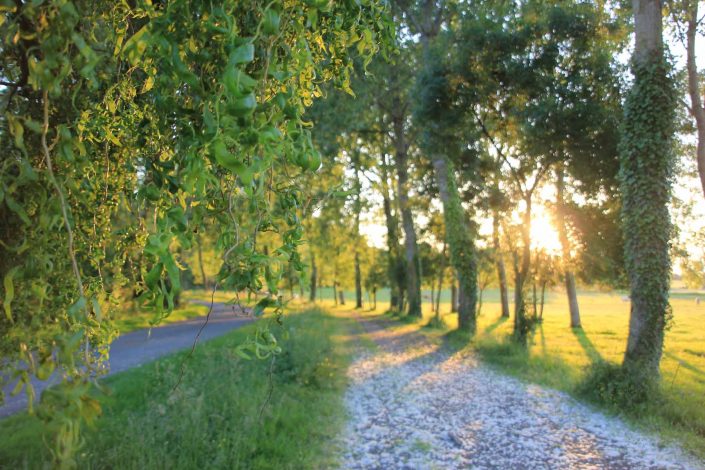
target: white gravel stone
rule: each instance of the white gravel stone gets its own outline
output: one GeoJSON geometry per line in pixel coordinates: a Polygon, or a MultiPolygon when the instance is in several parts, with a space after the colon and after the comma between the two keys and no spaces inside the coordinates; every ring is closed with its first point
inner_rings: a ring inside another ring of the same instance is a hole
{"type": "Polygon", "coordinates": [[[348,469],[441,469],[472,468],[553,469],[705,469],[705,465],[673,445],[665,445],[656,438],[633,430],[617,418],[606,416],[560,392],[528,384],[498,373],[479,363],[476,358],[466,353],[455,353],[431,344],[420,334],[399,334],[380,321],[360,318],[360,322],[379,347],[372,351],[362,350],[348,370],[350,382],[345,398],[349,421],[339,440],[342,448],[341,467],[348,469]]]}

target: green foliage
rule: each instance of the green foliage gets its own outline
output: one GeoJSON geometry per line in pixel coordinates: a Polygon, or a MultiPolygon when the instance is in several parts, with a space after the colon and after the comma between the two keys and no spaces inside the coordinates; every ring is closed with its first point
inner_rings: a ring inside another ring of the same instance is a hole
{"type": "MultiPolygon", "coordinates": [[[[625,103],[625,114],[620,145],[620,178],[622,194],[622,218],[624,233],[625,262],[631,288],[632,322],[638,322],[638,334],[630,337],[624,361],[631,371],[648,370],[657,375],[665,328],[671,315],[668,297],[671,277],[670,244],[672,229],[668,207],[670,202],[674,163],[672,143],[674,134],[676,97],[672,79],[669,74],[670,67],[662,55],[651,55],[644,59],[633,62],[634,83],[625,103]]],[[[648,374],[637,372],[635,379],[644,379],[648,374]]]]}
{"type": "Polygon", "coordinates": [[[687,287],[691,289],[702,289],[705,285],[705,262],[701,260],[684,259],[681,264],[682,274],[683,280],[687,287]]]}
{"type": "Polygon", "coordinates": [[[313,146],[303,112],[321,92],[320,85],[327,80],[349,90],[350,47],[366,58],[375,53],[381,40],[390,33],[382,4],[371,0],[352,3],[328,2],[240,1],[208,2],[181,0],[153,4],[148,0],[118,3],[83,0],[55,0],[43,2],[4,2],[0,8],[0,32],[4,114],[0,119],[0,141],[7,154],[0,164],[0,275],[3,279],[3,315],[0,320],[1,380],[19,380],[31,397],[30,377],[54,368],[63,380],[63,406],[48,405],[42,416],[62,422],[55,445],[57,460],[69,465],[78,444],[81,419],[93,419],[100,410],[88,395],[94,373],[100,371],[115,332],[111,318],[125,286],[160,319],[173,309],[181,287],[180,251],[190,249],[198,232],[207,230],[224,262],[217,276],[218,285],[235,290],[260,291],[266,286],[273,298],[288,267],[304,268],[296,249],[303,242],[301,181],[320,167],[320,156],[313,146]],[[271,251],[260,240],[269,238],[271,251]]]}
{"type": "MultiPolygon", "coordinates": [[[[272,330],[280,337],[289,337],[282,342],[286,353],[276,358],[272,376],[271,361],[250,361],[238,359],[234,351],[254,329],[254,325],[200,345],[191,358],[181,385],[172,393],[186,353],[179,353],[106,379],[113,393],[106,401],[103,414],[85,435],[85,445],[75,459],[79,468],[119,468],[123,469],[156,468],[289,469],[334,467],[330,451],[332,438],[340,430],[344,417],[342,397],[345,381],[345,370],[352,352],[341,339],[354,326],[347,320],[333,317],[319,310],[287,315],[284,326],[272,330]]],[[[51,462],[51,456],[41,440],[52,435],[36,416],[21,414],[5,420],[0,428],[0,463],[11,468],[39,468],[51,462]]]]}
{"type": "Polygon", "coordinates": [[[477,280],[478,276],[477,257],[473,240],[474,231],[468,227],[467,216],[462,206],[456,186],[452,163],[448,162],[448,199],[444,203],[444,211],[447,243],[449,248],[451,265],[455,268],[460,288],[463,293],[463,298],[459,306],[459,327],[472,335],[476,330],[476,307],[478,296],[478,289],[477,280]]]}
{"type": "Polygon", "coordinates": [[[597,361],[589,366],[583,380],[578,385],[576,390],[579,395],[593,402],[605,405],[627,413],[637,413],[642,410],[645,404],[654,403],[660,399],[658,384],[657,378],[649,375],[643,377],[639,374],[644,374],[644,370],[631,370],[626,367],[604,361],[597,361]]]}

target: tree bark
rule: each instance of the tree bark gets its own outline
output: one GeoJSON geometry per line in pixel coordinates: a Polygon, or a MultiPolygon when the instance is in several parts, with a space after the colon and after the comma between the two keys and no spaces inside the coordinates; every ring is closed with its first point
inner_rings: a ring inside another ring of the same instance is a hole
{"type": "Polygon", "coordinates": [[[542,322],[543,318],[543,314],[545,302],[545,298],[546,282],[545,280],[542,284],[541,289],[541,297],[540,304],[539,319],[538,317],[539,322],[542,322]]]}
{"type": "Polygon", "coordinates": [[[414,317],[421,317],[421,280],[417,240],[412,213],[409,205],[408,184],[408,163],[407,144],[405,140],[404,125],[404,115],[394,116],[395,152],[395,160],[397,175],[398,199],[404,233],[404,239],[406,266],[406,277],[407,285],[406,290],[407,314],[414,317]]]}
{"type": "Polygon", "coordinates": [[[507,319],[510,315],[509,306],[508,288],[504,258],[501,252],[501,248],[499,236],[499,215],[497,211],[493,211],[493,243],[496,259],[496,264],[498,275],[501,304],[501,316],[507,319]]]}
{"type": "Polygon", "coordinates": [[[483,300],[484,286],[480,286],[478,290],[478,301],[477,312],[477,316],[480,316],[481,314],[483,304],[483,300]]]}
{"type": "Polygon", "coordinates": [[[455,313],[457,312],[458,296],[456,280],[454,276],[451,283],[451,313],[455,313]]]}
{"type": "Polygon", "coordinates": [[[635,43],[634,54],[634,58],[637,62],[641,62],[650,60],[652,54],[663,55],[662,22],[661,0],[632,0],[632,5],[634,17],[635,43]]]}
{"type": "Polygon", "coordinates": [[[703,194],[705,197],[705,110],[700,92],[700,82],[697,67],[695,50],[697,29],[698,13],[698,8],[699,0],[690,0],[688,12],[688,25],[686,34],[687,42],[687,63],[688,91],[690,96],[691,104],[690,110],[696,122],[697,136],[696,161],[703,194]]]}
{"type": "Polygon", "coordinates": [[[359,253],[356,249],[354,262],[355,266],[355,278],[356,300],[356,308],[361,309],[363,306],[363,297],[361,277],[360,261],[359,257],[359,253]]]}
{"type": "Polygon", "coordinates": [[[556,220],[558,232],[562,250],[566,291],[569,306],[570,320],[570,324],[571,328],[581,328],[581,322],[575,279],[572,266],[573,266],[570,242],[567,235],[567,231],[565,219],[565,206],[564,193],[565,189],[564,176],[564,170],[563,166],[559,166],[557,170],[556,191],[556,220]]]}
{"type": "Polygon", "coordinates": [[[360,224],[361,202],[361,184],[359,174],[359,166],[356,152],[354,154],[353,163],[354,169],[356,190],[355,211],[355,236],[354,259],[355,281],[356,304],[356,308],[362,309],[363,305],[363,297],[359,250],[360,242],[360,224]]]}
{"type": "Polygon", "coordinates": [[[441,265],[439,271],[438,286],[437,293],[435,301],[435,313],[438,320],[440,317],[440,301],[443,284],[445,267],[446,267],[445,263],[446,249],[446,243],[444,239],[444,242],[442,252],[442,256],[441,265]]]}
{"type": "Polygon", "coordinates": [[[469,230],[467,217],[460,201],[451,165],[443,155],[436,155],[432,159],[441,200],[443,204],[446,234],[446,242],[450,251],[450,258],[451,264],[456,270],[462,295],[460,299],[458,311],[458,329],[472,334],[476,332],[477,275],[477,266],[474,242],[469,230]]]}
{"type": "Polygon", "coordinates": [[[405,287],[401,276],[399,246],[398,222],[392,211],[392,203],[389,192],[386,156],[383,156],[382,169],[382,185],[383,207],[385,217],[387,232],[388,266],[388,274],[390,286],[390,310],[396,310],[401,308],[401,293],[405,287]]]}
{"type": "Polygon", "coordinates": [[[525,294],[525,283],[531,268],[531,233],[532,211],[532,194],[528,193],[524,198],[526,207],[523,217],[523,223],[521,229],[523,247],[522,247],[521,264],[515,263],[515,311],[514,334],[521,344],[525,345],[527,338],[529,326],[528,320],[526,315],[525,294]]]}

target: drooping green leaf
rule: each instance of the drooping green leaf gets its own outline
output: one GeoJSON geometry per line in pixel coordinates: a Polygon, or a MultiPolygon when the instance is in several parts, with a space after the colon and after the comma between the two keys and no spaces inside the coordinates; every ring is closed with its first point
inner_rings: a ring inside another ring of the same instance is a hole
{"type": "Polygon", "coordinates": [[[4,291],[4,295],[3,306],[5,313],[6,318],[12,323],[14,323],[11,306],[15,294],[14,287],[13,279],[15,275],[19,270],[19,266],[15,266],[8,271],[4,277],[3,281],[4,291]]]}

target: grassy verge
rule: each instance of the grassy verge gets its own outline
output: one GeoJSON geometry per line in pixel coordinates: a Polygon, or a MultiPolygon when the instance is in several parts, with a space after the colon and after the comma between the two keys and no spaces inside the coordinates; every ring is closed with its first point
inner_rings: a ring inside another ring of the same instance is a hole
{"type": "MultiPolygon", "coordinates": [[[[353,327],[351,320],[330,316],[319,309],[288,315],[284,327],[277,327],[285,352],[275,360],[270,380],[270,361],[242,360],[234,351],[253,331],[254,326],[249,326],[200,346],[190,359],[181,386],[172,394],[185,353],[179,353],[107,379],[113,394],[105,401],[103,415],[86,433],[86,442],[79,454],[77,463],[79,468],[278,468],[326,468],[332,466],[331,437],[336,435],[344,416],[342,398],[345,382],[345,369],[353,347],[344,339],[353,327]]],[[[11,468],[40,468],[52,458],[43,442],[46,431],[37,417],[20,414],[3,421],[0,427],[0,466],[11,468]]]]}
{"type": "MultiPolygon", "coordinates": [[[[144,311],[128,311],[119,314],[115,321],[115,326],[121,335],[135,330],[151,327],[156,315],[152,312],[144,311]]],[[[201,305],[188,305],[178,308],[173,311],[156,326],[160,326],[186,320],[206,315],[208,308],[201,305]]]]}

